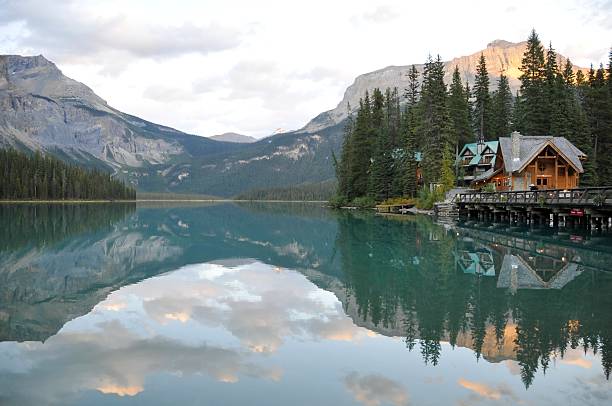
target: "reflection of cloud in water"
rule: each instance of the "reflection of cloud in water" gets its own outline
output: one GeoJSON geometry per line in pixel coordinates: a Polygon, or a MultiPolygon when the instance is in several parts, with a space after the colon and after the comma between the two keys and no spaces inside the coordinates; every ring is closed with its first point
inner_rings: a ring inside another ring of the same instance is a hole
{"type": "Polygon", "coordinates": [[[397,406],[409,405],[409,400],[408,395],[404,387],[392,380],[380,375],[372,374],[361,376],[356,372],[352,372],[346,376],[344,381],[346,387],[352,394],[357,401],[367,406],[377,406],[388,403],[397,406]]]}
{"type": "MultiPolygon", "coordinates": [[[[319,289],[298,272],[275,272],[274,267],[259,263],[251,263],[229,269],[215,264],[194,265],[123,288],[113,293],[88,315],[70,322],[55,336],[43,343],[8,343],[18,365],[5,365],[0,372],[0,400],[10,399],[11,404],[61,403],[84,390],[95,390],[101,393],[129,397],[146,391],[146,376],[159,373],[172,373],[180,376],[205,374],[218,381],[231,383],[239,381],[241,375],[279,381],[283,375],[280,367],[256,365],[257,353],[270,353],[276,351],[286,339],[334,340],[351,341],[367,336],[367,330],[354,326],[350,318],[343,313],[341,305],[332,293],[319,289]],[[228,333],[238,339],[236,343],[223,337],[228,333]],[[206,334],[211,329],[220,329],[226,333],[206,334]]],[[[367,401],[378,387],[389,382],[384,380],[354,377],[349,381],[367,401]]],[[[396,394],[389,398],[397,403],[404,398],[396,394]]]]}
{"type": "Polygon", "coordinates": [[[94,331],[62,333],[49,339],[47,343],[28,343],[21,345],[20,361],[27,365],[25,374],[4,374],[0,392],[15,405],[59,403],[80,390],[97,390],[102,393],[112,393],[122,396],[132,396],[144,390],[146,375],[158,372],[168,372],[183,375],[206,374],[221,382],[236,382],[240,373],[247,376],[278,380],[282,374],[278,368],[262,368],[249,361],[249,354],[243,351],[201,344],[192,346],[158,335],[148,338],[143,337],[129,330],[116,320],[97,325],[94,331]]]}
{"type": "Polygon", "coordinates": [[[124,294],[133,293],[146,298],[143,302],[143,307],[150,318],[161,323],[167,322],[171,315],[183,315],[184,320],[189,319],[208,327],[219,326],[227,330],[245,346],[255,352],[274,352],[282,344],[284,337],[293,336],[350,341],[367,334],[366,330],[354,326],[350,318],[344,315],[338,302],[333,294],[319,289],[300,274],[294,272],[276,273],[272,267],[261,264],[229,270],[208,264],[185,267],[181,272],[181,278],[154,278],[141,287],[147,291],[139,292],[140,285],[128,288],[124,294]]]}
{"type": "Polygon", "coordinates": [[[586,357],[582,350],[578,348],[574,349],[569,349],[564,353],[564,357],[559,362],[563,364],[577,366],[581,368],[587,369],[591,369],[593,365],[592,360],[586,358],[586,357]]]}
{"type": "Polygon", "coordinates": [[[471,400],[464,404],[470,404],[484,399],[497,401],[505,398],[505,402],[515,403],[519,400],[512,390],[504,384],[501,384],[494,387],[483,383],[468,380],[460,378],[457,383],[464,388],[469,390],[478,396],[471,395],[469,398],[471,400]],[[511,400],[514,402],[509,402],[511,400]]]}

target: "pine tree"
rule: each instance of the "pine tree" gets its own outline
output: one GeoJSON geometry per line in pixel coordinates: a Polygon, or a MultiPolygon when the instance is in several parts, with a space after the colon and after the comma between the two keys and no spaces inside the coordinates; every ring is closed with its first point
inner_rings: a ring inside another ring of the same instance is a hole
{"type": "Polygon", "coordinates": [[[612,99],[606,81],[604,68],[601,65],[596,72],[592,67],[589,73],[589,81],[584,95],[586,112],[593,139],[593,150],[592,157],[597,168],[598,178],[599,183],[605,185],[612,184],[612,157],[609,153],[612,147],[612,99]]]}
{"type": "MultiPolygon", "coordinates": [[[[379,144],[382,142],[380,138],[387,137],[387,133],[385,115],[385,101],[384,96],[380,89],[376,88],[372,91],[371,114],[371,121],[369,138],[370,140],[370,170],[368,180],[368,190],[367,195],[372,198],[376,199],[378,185],[375,182],[375,177],[379,177],[379,174],[375,174],[374,163],[378,157],[378,153],[385,153],[385,151],[379,151],[379,144]]],[[[390,148],[390,143],[389,145],[385,139],[384,144],[390,148]]],[[[386,174],[385,176],[385,184],[386,182],[386,174]]],[[[385,186],[385,190],[387,190],[387,186],[385,186]]]]}
{"type": "Polygon", "coordinates": [[[511,130],[511,125],[513,113],[513,99],[509,84],[508,79],[502,72],[498,81],[498,86],[492,97],[492,131],[494,138],[509,136],[511,130]]]}
{"type": "Polygon", "coordinates": [[[421,100],[422,115],[423,124],[420,132],[425,143],[423,151],[423,158],[422,163],[424,183],[439,182],[441,175],[441,163],[443,158],[443,154],[446,148],[450,148],[450,121],[447,104],[447,97],[446,86],[444,83],[444,65],[439,55],[435,61],[430,57],[426,63],[423,74],[423,82],[421,100]]]}
{"type": "Polygon", "coordinates": [[[521,83],[521,117],[519,130],[528,135],[547,135],[547,101],[545,95],[545,86],[546,70],[544,56],[544,49],[535,30],[532,30],[527,42],[527,48],[523,56],[521,67],[520,69],[522,73],[520,77],[521,83]]]}
{"type": "Polygon", "coordinates": [[[369,93],[366,92],[364,99],[360,100],[359,107],[352,134],[348,157],[350,164],[348,168],[347,191],[347,199],[352,200],[357,197],[366,196],[368,191],[371,154],[372,149],[371,146],[371,119],[370,100],[369,93]]]}
{"type": "Polygon", "coordinates": [[[413,65],[412,65],[407,75],[408,77],[408,86],[405,90],[404,96],[406,100],[407,106],[412,106],[416,105],[416,104],[419,99],[419,74],[417,68],[413,65]]]}
{"type": "Polygon", "coordinates": [[[545,79],[544,92],[546,101],[542,107],[544,114],[543,118],[544,122],[540,123],[546,135],[551,135],[551,126],[555,125],[557,132],[563,132],[563,128],[566,127],[565,121],[562,115],[564,101],[563,88],[560,83],[560,75],[557,60],[557,54],[550,42],[546,55],[545,70],[545,79]]]}
{"type": "Polygon", "coordinates": [[[419,73],[413,64],[408,74],[409,82],[405,93],[406,103],[402,121],[402,133],[404,141],[401,169],[402,187],[403,195],[413,197],[416,195],[417,185],[417,163],[415,158],[417,150],[416,134],[419,128],[420,111],[418,102],[420,94],[419,89],[419,73]]]}
{"type": "Polygon", "coordinates": [[[349,103],[347,106],[348,115],[346,124],[344,130],[344,136],[341,153],[340,162],[336,161],[334,154],[334,160],[338,185],[337,191],[337,195],[343,198],[347,198],[351,193],[349,186],[348,178],[351,164],[350,159],[351,155],[350,150],[353,141],[352,139],[354,128],[354,120],[350,105],[349,103]]]}
{"type": "Polygon", "coordinates": [[[490,82],[486,64],[486,59],[483,54],[481,54],[477,68],[473,92],[475,99],[473,123],[474,128],[479,137],[487,140],[493,138],[492,132],[491,115],[491,99],[489,91],[489,86],[490,82]]]}
{"type": "Polygon", "coordinates": [[[441,167],[441,176],[440,183],[442,183],[443,189],[445,192],[451,189],[455,186],[456,182],[454,171],[454,155],[451,151],[448,145],[444,150],[442,158],[441,167]]]}
{"type": "Polygon", "coordinates": [[[608,74],[607,80],[609,92],[611,97],[612,97],[612,49],[611,47],[609,54],[609,59],[607,72],[608,74]]]}
{"type": "Polygon", "coordinates": [[[461,149],[463,145],[472,141],[474,137],[470,122],[468,96],[465,92],[458,67],[459,66],[455,66],[451,85],[449,90],[448,105],[452,128],[452,143],[455,149],[461,149]]]}

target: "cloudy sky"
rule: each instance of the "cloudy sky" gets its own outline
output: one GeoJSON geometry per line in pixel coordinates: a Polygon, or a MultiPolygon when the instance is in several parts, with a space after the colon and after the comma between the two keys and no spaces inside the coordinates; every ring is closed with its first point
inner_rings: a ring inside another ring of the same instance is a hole
{"type": "Polygon", "coordinates": [[[0,0],[0,53],[42,54],[56,63],[65,74],[86,84],[113,106],[123,111],[188,132],[206,136],[229,131],[260,137],[268,135],[278,128],[297,129],[320,112],[336,107],[344,91],[357,75],[387,66],[421,63],[429,53],[440,54],[445,59],[476,52],[497,38],[517,42],[525,39],[534,26],[544,42],[552,41],[556,49],[580,65],[605,62],[612,39],[612,0],[565,1],[432,1],[428,2],[357,0],[344,1],[316,0],[303,1],[233,0],[211,1],[199,0],[118,0],[92,1],[0,0]]]}

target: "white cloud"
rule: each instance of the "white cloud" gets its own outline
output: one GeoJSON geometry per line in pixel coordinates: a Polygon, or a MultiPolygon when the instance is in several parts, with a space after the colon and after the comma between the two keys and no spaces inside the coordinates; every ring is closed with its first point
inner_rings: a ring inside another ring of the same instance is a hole
{"type": "Polygon", "coordinates": [[[612,30],[609,17],[612,6],[609,0],[592,0],[586,3],[570,0],[534,2],[519,0],[510,7],[505,3],[478,1],[466,3],[459,2],[341,1],[294,2],[231,0],[222,2],[139,0],[80,1],[0,0],[0,48],[7,52],[23,54],[42,54],[50,58],[68,75],[86,84],[116,108],[187,132],[205,135],[234,131],[257,136],[269,135],[275,128],[298,128],[322,111],[335,107],[347,87],[357,75],[391,65],[421,63],[428,54],[441,54],[444,59],[476,52],[497,38],[521,42],[534,26],[545,43],[551,40],[558,51],[581,65],[605,63],[612,30]],[[509,18],[513,24],[499,24],[509,18]]]}

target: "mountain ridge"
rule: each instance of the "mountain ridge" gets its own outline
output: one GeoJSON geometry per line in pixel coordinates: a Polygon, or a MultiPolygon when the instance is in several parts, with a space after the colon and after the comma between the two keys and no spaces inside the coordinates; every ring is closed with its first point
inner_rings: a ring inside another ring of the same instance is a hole
{"type": "Polygon", "coordinates": [[[214,135],[208,138],[217,141],[225,142],[242,143],[250,143],[257,142],[257,139],[253,137],[233,132],[226,132],[226,133],[214,135]]]}
{"type": "MultiPolygon", "coordinates": [[[[520,87],[519,77],[521,73],[519,69],[526,46],[526,41],[515,43],[501,39],[497,39],[488,43],[486,48],[468,55],[460,56],[444,62],[445,70],[445,83],[450,84],[454,68],[458,66],[463,80],[473,86],[477,64],[481,54],[485,56],[491,84],[491,89],[495,89],[501,70],[508,77],[511,90],[514,95],[520,87]]],[[[335,108],[321,113],[307,123],[301,130],[306,131],[316,131],[327,126],[337,124],[346,118],[348,114],[347,106],[356,107],[366,91],[371,91],[376,87],[383,89],[397,87],[401,94],[408,83],[407,76],[408,70],[414,65],[421,75],[424,64],[411,64],[407,65],[392,65],[357,76],[353,82],[346,90],[342,99],[335,108]]],[[[564,64],[567,58],[558,54],[559,65],[564,64]]],[[[574,65],[574,70],[579,69],[586,72],[585,68],[574,65]]]]}
{"type": "MultiPolygon", "coordinates": [[[[173,128],[151,122],[115,109],[86,85],[65,76],[55,64],[42,56],[0,55],[0,147],[8,146],[23,150],[39,150],[50,153],[64,160],[85,166],[106,169],[135,186],[141,192],[196,193],[226,197],[232,197],[249,191],[323,182],[334,178],[333,154],[338,154],[342,144],[344,120],[347,116],[347,103],[355,106],[366,91],[375,88],[398,87],[401,91],[405,86],[407,69],[413,65],[391,66],[360,75],[346,90],[336,108],[320,113],[299,130],[278,133],[254,142],[242,143],[227,139],[209,138],[186,133],[173,128]]],[[[486,56],[492,83],[496,82],[496,70],[505,69],[513,89],[518,89],[518,69],[526,45],[497,39],[481,51],[447,61],[445,80],[449,81],[455,64],[459,66],[464,79],[472,84],[477,60],[481,53],[486,56]]],[[[558,57],[564,63],[565,57],[558,57]]]]}

